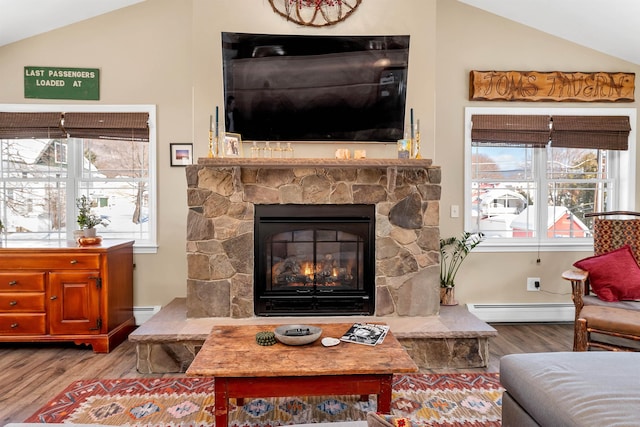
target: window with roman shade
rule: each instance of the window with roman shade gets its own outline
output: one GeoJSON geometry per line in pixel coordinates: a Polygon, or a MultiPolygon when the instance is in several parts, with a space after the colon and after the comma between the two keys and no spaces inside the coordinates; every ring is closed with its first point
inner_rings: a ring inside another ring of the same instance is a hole
{"type": "Polygon", "coordinates": [[[100,215],[108,223],[107,227],[98,226],[98,234],[104,239],[135,240],[136,252],[155,252],[157,245],[156,238],[157,218],[156,214],[155,145],[155,105],[93,106],[69,105],[0,105],[0,218],[6,227],[0,238],[5,241],[42,240],[63,241],[72,239],[77,225],[76,199],[84,194],[90,199],[94,213],[100,215]]]}
{"type": "Polygon", "coordinates": [[[529,250],[538,250],[543,247],[592,246],[591,221],[588,213],[615,210],[635,210],[635,174],[636,110],[629,108],[575,108],[467,107],[465,111],[465,156],[465,230],[484,232],[486,237],[483,247],[499,250],[515,246],[529,250]]]}

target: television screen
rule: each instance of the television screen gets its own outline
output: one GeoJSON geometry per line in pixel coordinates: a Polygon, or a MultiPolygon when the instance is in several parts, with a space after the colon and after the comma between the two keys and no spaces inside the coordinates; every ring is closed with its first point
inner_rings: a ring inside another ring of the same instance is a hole
{"type": "Polygon", "coordinates": [[[403,137],[404,125],[409,46],[409,35],[383,36],[315,36],[255,34],[222,32],[222,43],[225,107],[225,130],[242,134],[243,140],[272,141],[349,141],[394,142],[403,137]]]}

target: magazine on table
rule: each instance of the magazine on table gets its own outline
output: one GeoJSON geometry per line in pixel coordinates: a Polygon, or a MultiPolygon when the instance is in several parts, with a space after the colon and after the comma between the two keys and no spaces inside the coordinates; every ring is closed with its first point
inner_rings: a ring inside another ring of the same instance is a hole
{"type": "Polygon", "coordinates": [[[341,338],[341,341],[375,346],[383,341],[389,329],[388,325],[364,323],[354,323],[344,334],[341,338]]]}

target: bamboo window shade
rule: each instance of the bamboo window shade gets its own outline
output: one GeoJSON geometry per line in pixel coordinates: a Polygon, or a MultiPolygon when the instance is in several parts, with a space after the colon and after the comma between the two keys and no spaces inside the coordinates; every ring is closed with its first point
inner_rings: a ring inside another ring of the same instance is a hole
{"type": "Polygon", "coordinates": [[[613,150],[628,150],[628,138],[631,128],[628,116],[553,116],[552,147],[583,148],[591,148],[613,150]]]}
{"type": "Polygon", "coordinates": [[[0,138],[44,138],[57,139],[69,137],[81,138],[149,141],[148,113],[132,112],[103,112],[99,113],[89,112],[68,113],[60,112],[0,112],[0,138]]]}
{"type": "Polygon", "coordinates": [[[550,133],[549,122],[550,124],[550,116],[538,115],[472,115],[472,130],[471,134],[473,145],[492,145],[525,146],[544,147],[549,143],[550,133]]]}
{"type": "Polygon", "coordinates": [[[551,141],[552,147],[618,150],[627,150],[629,134],[631,130],[629,116],[571,116],[557,115],[552,117],[547,115],[472,115],[472,123],[471,138],[474,146],[484,145],[491,146],[507,146],[519,147],[523,146],[544,147],[551,141]]]}
{"type": "Polygon", "coordinates": [[[0,112],[0,138],[5,139],[12,139],[19,138],[23,139],[38,138],[58,139],[67,137],[66,133],[61,129],[60,125],[62,114],[59,112],[0,112]]]}

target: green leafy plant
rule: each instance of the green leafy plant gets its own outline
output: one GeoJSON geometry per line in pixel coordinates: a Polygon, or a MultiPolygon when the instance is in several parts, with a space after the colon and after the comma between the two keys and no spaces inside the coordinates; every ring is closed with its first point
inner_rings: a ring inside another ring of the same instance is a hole
{"type": "Polygon", "coordinates": [[[440,264],[440,286],[443,288],[451,288],[455,286],[455,277],[462,263],[466,257],[477,245],[481,243],[484,238],[484,234],[479,232],[470,233],[465,231],[458,237],[451,237],[444,239],[440,239],[440,253],[441,257],[440,264]]]}
{"type": "Polygon", "coordinates": [[[76,199],[76,206],[78,209],[77,223],[81,229],[89,229],[93,228],[98,225],[108,226],[108,222],[103,219],[98,215],[91,212],[91,202],[86,195],[82,195],[82,196],[76,199]]]}

